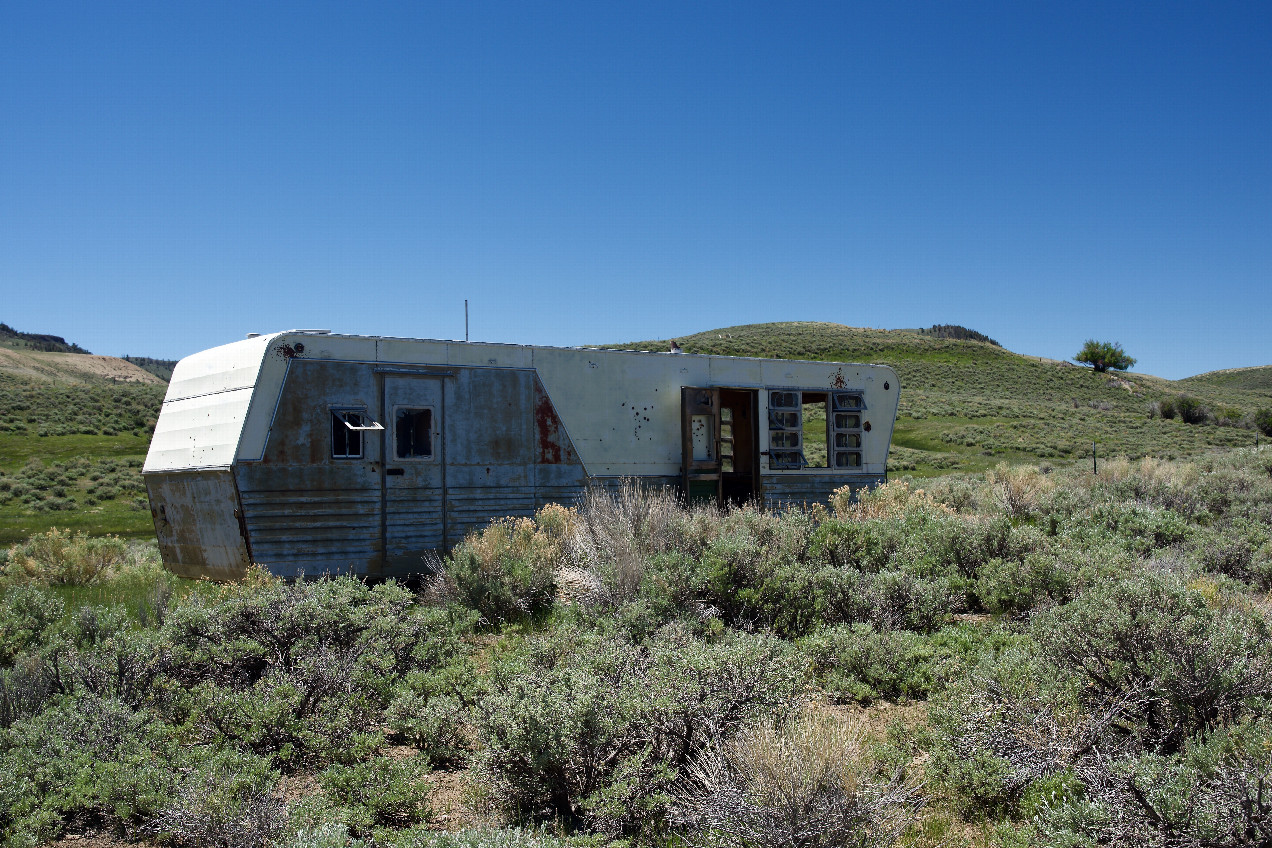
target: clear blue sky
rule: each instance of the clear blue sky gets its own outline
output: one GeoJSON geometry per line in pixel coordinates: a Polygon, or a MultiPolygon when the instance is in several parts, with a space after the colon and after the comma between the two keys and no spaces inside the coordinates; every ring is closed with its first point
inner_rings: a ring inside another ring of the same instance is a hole
{"type": "Polygon", "coordinates": [[[309,326],[365,334],[464,338],[463,299],[470,299],[472,339],[568,345],[669,337],[722,326],[777,320],[825,320],[880,329],[963,323],[1024,354],[1070,358],[1088,337],[1121,342],[1142,371],[1176,378],[1213,369],[1272,363],[1272,3],[691,3],[51,2],[0,4],[0,320],[26,331],[59,333],[95,352],[175,358],[255,332],[309,326]]]}

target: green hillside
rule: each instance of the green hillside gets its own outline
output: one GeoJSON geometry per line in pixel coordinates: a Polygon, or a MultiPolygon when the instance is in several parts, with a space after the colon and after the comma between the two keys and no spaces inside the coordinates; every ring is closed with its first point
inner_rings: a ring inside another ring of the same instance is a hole
{"type": "Polygon", "coordinates": [[[1190,377],[1178,382],[1192,386],[1207,386],[1219,389],[1233,389],[1260,394],[1272,400],[1272,365],[1245,368],[1220,370],[1190,377]]]}
{"type": "MultiPolygon", "coordinates": [[[[1213,448],[1252,445],[1255,432],[1242,426],[1256,410],[1269,406],[1269,393],[1227,381],[1207,381],[1213,374],[1178,382],[1140,374],[1102,374],[1069,363],[1019,355],[987,342],[942,338],[916,330],[875,330],[818,322],[790,322],[739,326],[707,331],[676,339],[686,353],[868,362],[893,366],[901,378],[902,394],[889,469],[919,475],[979,470],[1007,461],[1070,461],[1090,456],[1093,440],[1100,455],[1175,457],[1193,455],[1213,448]],[[1155,404],[1176,400],[1182,393],[1199,401],[1220,424],[1195,425],[1154,415],[1155,404]]],[[[625,349],[667,350],[671,340],[650,340],[612,346],[625,349]]],[[[1272,373],[1272,368],[1217,373],[1272,373]]]]}
{"type": "Polygon", "coordinates": [[[17,339],[0,348],[0,545],[16,541],[54,526],[131,536],[149,536],[153,529],[140,472],[165,391],[164,382],[133,364],[115,358],[26,346],[30,339],[17,339]]]}

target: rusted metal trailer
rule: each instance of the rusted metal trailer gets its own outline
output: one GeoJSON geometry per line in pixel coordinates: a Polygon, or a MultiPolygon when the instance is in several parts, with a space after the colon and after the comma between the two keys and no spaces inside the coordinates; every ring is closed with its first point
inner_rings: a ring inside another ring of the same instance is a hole
{"type": "Polygon", "coordinates": [[[184,576],[234,579],[254,562],[285,578],[323,574],[406,575],[423,569],[431,552],[445,549],[494,517],[529,515],[549,502],[572,503],[591,485],[612,486],[627,478],[722,502],[758,501],[770,507],[825,500],[836,487],[866,487],[886,480],[886,461],[901,387],[892,368],[857,364],[335,335],[322,331],[292,331],[252,337],[181,359],[173,374],[143,471],[165,567],[184,576]]]}

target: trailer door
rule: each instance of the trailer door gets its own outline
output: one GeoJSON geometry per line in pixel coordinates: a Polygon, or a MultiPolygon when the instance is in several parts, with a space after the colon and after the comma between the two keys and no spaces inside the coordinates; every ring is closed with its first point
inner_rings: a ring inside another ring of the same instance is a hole
{"type": "Polygon", "coordinates": [[[703,501],[719,502],[721,493],[720,395],[718,388],[682,387],[682,484],[686,501],[690,504],[703,501]]]}
{"type": "Polygon", "coordinates": [[[445,445],[443,436],[444,404],[443,380],[439,377],[393,375],[385,374],[384,379],[384,441],[382,476],[382,511],[384,563],[386,573],[417,573],[425,569],[430,552],[447,547],[448,540],[445,523],[446,503],[445,445]]]}

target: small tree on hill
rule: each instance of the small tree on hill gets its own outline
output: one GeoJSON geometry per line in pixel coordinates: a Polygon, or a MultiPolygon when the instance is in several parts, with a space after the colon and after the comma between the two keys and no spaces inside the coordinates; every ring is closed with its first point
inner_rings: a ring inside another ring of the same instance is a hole
{"type": "Polygon", "coordinates": [[[1088,339],[1082,349],[1075,357],[1076,362],[1091,364],[1096,372],[1104,372],[1111,369],[1124,371],[1134,366],[1136,360],[1125,353],[1118,343],[1100,342],[1088,339]]]}

